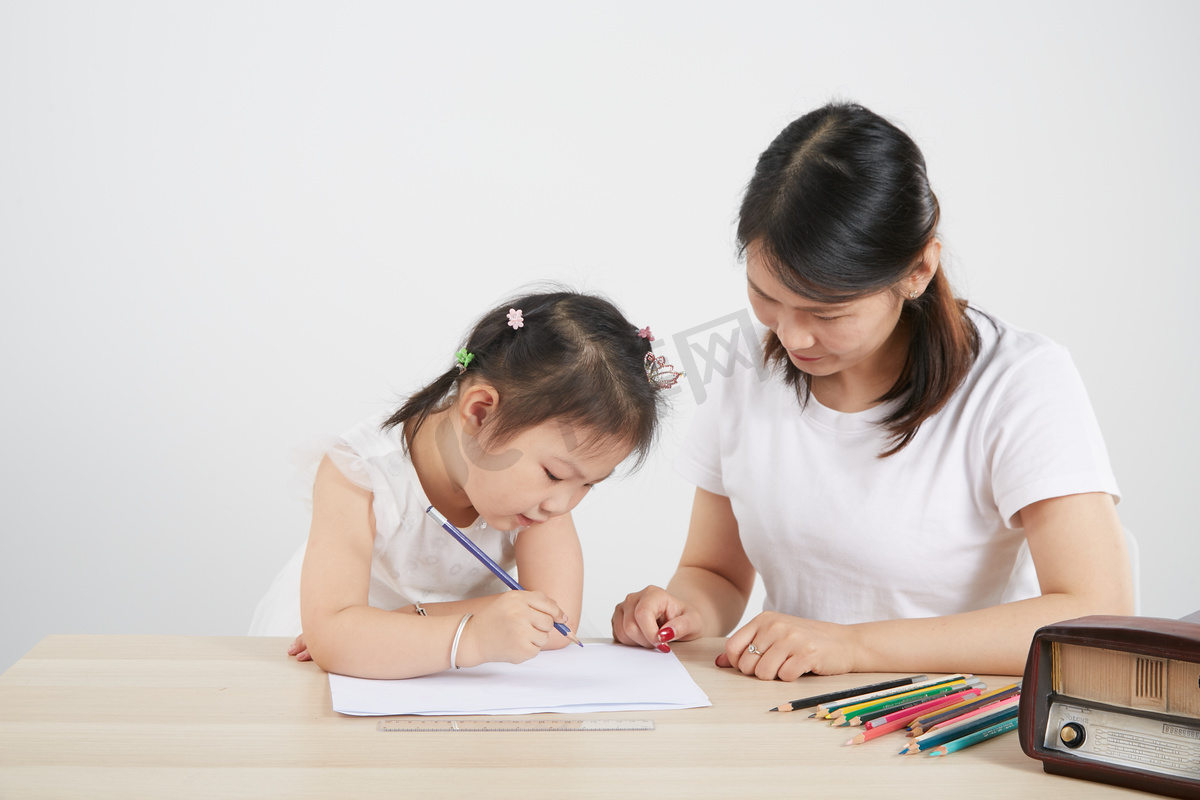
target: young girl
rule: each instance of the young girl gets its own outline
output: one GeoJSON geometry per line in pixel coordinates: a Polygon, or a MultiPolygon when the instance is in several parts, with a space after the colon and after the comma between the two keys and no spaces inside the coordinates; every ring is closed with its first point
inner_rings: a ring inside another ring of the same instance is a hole
{"type": "Polygon", "coordinates": [[[441,377],[414,394],[389,418],[368,420],[347,432],[322,458],[314,483],[312,524],[307,544],[283,571],[257,609],[251,634],[299,635],[288,652],[332,672],[370,678],[403,678],[495,661],[518,663],[569,641],[552,626],[580,618],[583,571],[581,549],[569,512],[632,453],[640,462],[655,438],[665,382],[650,348],[649,329],[637,330],[610,302],[588,295],[560,292],[525,296],[485,313],[441,377]],[[525,591],[510,591],[425,512],[432,505],[507,571],[516,568],[525,591]]]}
{"type": "Polygon", "coordinates": [[[679,460],[679,470],[697,486],[688,538],[679,567],[665,590],[651,586],[629,596],[613,613],[614,638],[647,648],[674,639],[728,634],[742,617],[757,572],[766,586],[765,611],[732,635],[717,663],[763,679],[792,680],[805,673],[920,671],[1020,674],[1034,630],[1047,623],[1085,615],[1132,613],[1131,575],[1115,501],[1118,491],[1086,392],[1066,350],[1043,337],[1021,331],[956,299],[940,267],[939,210],[917,144],[890,122],[858,105],[839,104],[817,109],[787,126],[761,155],[741,207],[738,238],[745,256],[748,300],[765,328],[769,379],[743,369],[711,390],[679,460]]]}

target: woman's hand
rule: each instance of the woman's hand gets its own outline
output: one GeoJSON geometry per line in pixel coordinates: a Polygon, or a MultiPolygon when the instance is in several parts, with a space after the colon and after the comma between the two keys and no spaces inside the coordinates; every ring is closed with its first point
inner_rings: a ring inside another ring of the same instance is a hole
{"type": "Polygon", "coordinates": [[[668,642],[727,635],[741,619],[754,585],[755,571],[741,545],[736,521],[729,498],[697,488],[695,496],[687,541],[678,567],[666,590],[653,585],[629,595],[615,608],[612,620],[613,638],[620,643],[669,651],[668,642]]]}
{"type": "Polygon", "coordinates": [[[302,662],[312,660],[311,656],[304,641],[303,633],[297,636],[287,651],[289,656],[296,656],[297,661],[302,662]]]}
{"type": "Polygon", "coordinates": [[[536,656],[547,644],[552,636],[562,636],[553,626],[557,622],[567,624],[568,617],[555,601],[540,591],[510,591],[496,595],[486,608],[476,613],[464,629],[458,652],[458,667],[474,666],[487,662],[520,663],[536,656]]]}
{"type": "Polygon", "coordinates": [[[704,627],[698,613],[676,597],[658,586],[649,586],[642,590],[628,595],[625,600],[616,606],[612,619],[613,638],[620,643],[658,649],[663,652],[670,652],[669,641],[682,641],[697,638],[704,627]]]}
{"type": "Polygon", "coordinates": [[[792,681],[809,672],[817,674],[840,674],[854,671],[858,645],[851,626],[811,620],[772,612],[763,612],[727,639],[725,652],[718,657],[716,663],[720,667],[730,667],[763,680],[792,681]],[[752,644],[756,652],[749,651],[752,644]]]}

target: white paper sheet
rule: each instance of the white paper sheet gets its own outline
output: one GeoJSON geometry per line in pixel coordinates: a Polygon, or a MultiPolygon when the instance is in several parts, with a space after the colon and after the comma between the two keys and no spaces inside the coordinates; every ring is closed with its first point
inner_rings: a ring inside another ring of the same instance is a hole
{"type": "Polygon", "coordinates": [[[588,643],[583,648],[570,646],[557,651],[544,652],[522,664],[493,663],[403,680],[372,680],[329,674],[334,711],[351,715],[421,715],[563,713],[677,709],[710,706],[709,700],[674,654],[614,644],[588,643]]]}

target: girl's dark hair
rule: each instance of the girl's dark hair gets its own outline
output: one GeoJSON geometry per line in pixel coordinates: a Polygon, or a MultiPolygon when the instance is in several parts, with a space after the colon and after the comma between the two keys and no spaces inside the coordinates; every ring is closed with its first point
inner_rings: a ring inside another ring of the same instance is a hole
{"type": "MultiPolygon", "coordinates": [[[[821,302],[841,302],[892,289],[919,264],[936,232],[940,208],[928,180],[923,154],[909,136],[886,120],[860,105],[835,103],[810,112],[788,125],[761,155],[741,205],[737,233],[741,256],[752,243],[776,278],[794,293],[821,302]]],[[[905,298],[899,323],[910,331],[909,351],[897,382],[878,401],[903,400],[883,422],[892,444],[880,457],[890,456],[908,445],[924,421],[940,410],[965,378],[979,352],[978,330],[966,313],[966,301],[957,299],[940,268],[922,295],[914,300],[905,298]]],[[[780,370],[805,403],[811,389],[811,377],[797,368],[774,333],[768,332],[764,341],[765,362],[780,370]]]]}
{"type": "Polygon", "coordinates": [[[645,459],[656,435],[663,394],[649,382],[643,361],[651,345],[611,302],[599,297],[565,290],[519,297],[497,306],[480,318],[462,345],[474,357],[462,373],[456,364],[424,388],[412,394],[382,426],[386,430],[408,422],[406,441],[410,441],[430,414],[448,407],[461,383],[475,378],[495,387],[501,399],[487,427],[489,441],[502,443],[524,430],[555,418],[588,431],[589,441],[579,442],[586,447],[611,438],[630,444],[636,454],[635,466],[645,459]],[[522,310],[524,326],[514,330],[508,323],[509,308],[522,310]]]}

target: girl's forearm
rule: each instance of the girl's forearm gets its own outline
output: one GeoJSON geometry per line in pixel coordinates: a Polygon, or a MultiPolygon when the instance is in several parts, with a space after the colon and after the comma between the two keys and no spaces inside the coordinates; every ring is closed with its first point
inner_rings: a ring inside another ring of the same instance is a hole
{"type": "Polygon", "coordinates": [[[411,613],[397,613],[365,606],[353,606],[315,620],[305,619],[305,642],[314,661],[326,671],[366,678],[387,679],[405,678],[442,671],[450,667],[450,649],[461,615],[434,615],[423,617],[411,613]]]}
{"type": "MultiPolygon", "coordinates": [[[[456,616],[460,618],[465,613],[479,613],[495,595],[486,596],[462,600],[427,603],[421,603],[428,616],[456,616]]],[[[416,614],[415,607],[411,604],[397,609],[397,613],[416,614]]]]}

